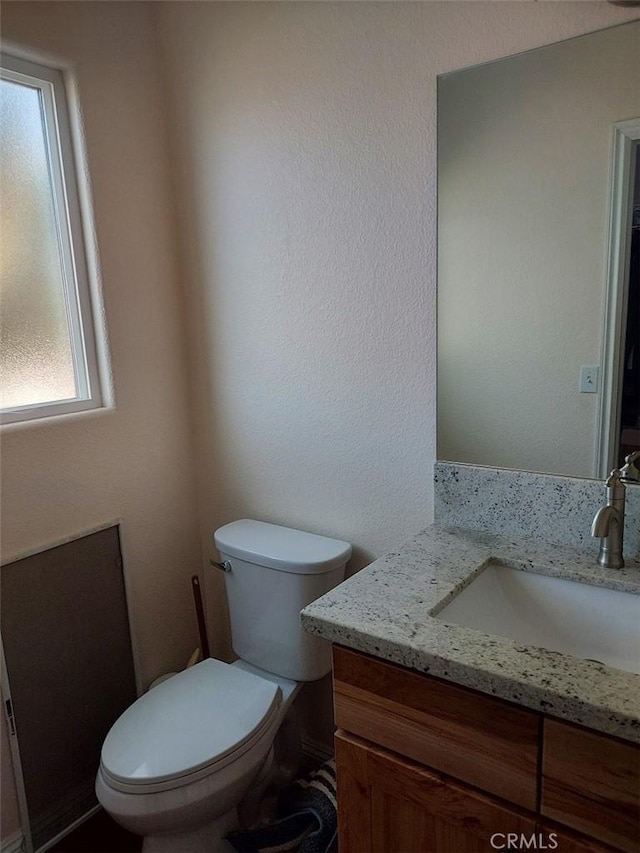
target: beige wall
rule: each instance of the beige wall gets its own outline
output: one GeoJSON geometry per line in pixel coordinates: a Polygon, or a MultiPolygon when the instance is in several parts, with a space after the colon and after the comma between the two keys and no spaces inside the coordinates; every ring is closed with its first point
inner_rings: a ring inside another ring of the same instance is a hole
{"type": "Polygon", "coordinates": [[[445,77],[439,88],[438,455],[441,459],[583,477],[594,477],[600,395],[579,393],[580,366],[600,364],[603,343],[609,221],[612,129],[615,122],[640,117],[640,22],[445,77]]]}
{"type": "MultiPolygon", "coordinates": [[[[165,670],[183,666],[197,642],[189,578],[201,566],[187,393],[181,281],[176,272],[165,129],[154,38],[153,7],[143,3],[3,3],[2,38],[75,64],[91,178],[116,405],[111,411],[2,428],[2,557],[5,561],[23,552],[81,532],[103,522],[122,518],[122,540],[139,677],[142,685],[165,670]]],[[[7,749],[2,750],[2,838],[18,828],[7,749]]]]}
{"type": "MultiPolygon", "coordinates": [[[[627,19],[633,12],[602,3],[163,3],[157,5],[171,105],[182,256],[180,281],[188,292],[190,365],[197,433],[201,535],[205,553],[211,553],[211,530],[223,522],[246,514],[337,536],[356,544],[356,565],[362,565],[428,523],[432,512],[432,466],[435,456],[435,278],[436,74],[627,19]]],[[[179,665],[193,637],[187,577],[197,560],[179,310],[171,253],[172,238],[155,60],[148,27],[149,4],[4,4],[4,33],[77,58],[83,98],[118,404],[114,413],[65,425],[35,426],[9,436],[5,444],[6,546],[12,553],[119,514],[125,518],[125,548],[131,579],[134,623],[145,681],[166,665],[179,665]]],[[[218,577],[209,584],[209,608],[216,621],[214,651],[229,653],[218,577]]],[[[313,703],[303,710],[322,738],[329,735],[328,713],[320,718],[313,703]]]]}
{"type": "MultiPolygon", "coordinates": [[[[432,519],[432,465],[435,457],[436,75],[628,19],[632,13],[604,3],[166,3],[158,5],[177,166],[176,183],[184,267],[187,276],[196,408],[203,548],[210,548],[210,526],[246,515],[326,533],[354,543],[356,567],[392,548],[432,519]]],[[[228,649],[219,577],[209,579],[208,599],[221,653],[228,649]]]]}

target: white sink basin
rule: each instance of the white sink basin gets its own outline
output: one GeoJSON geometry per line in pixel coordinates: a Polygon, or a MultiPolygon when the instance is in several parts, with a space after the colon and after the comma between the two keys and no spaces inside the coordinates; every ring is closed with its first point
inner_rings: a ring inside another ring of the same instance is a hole
{"type": "Polygon", "coordinates": [[[628,593],[514,569],[492,560],[480,574],[435,616],[447,622],[506,637],[517,642],[600,662],[629,672],[640,673],[640,596],[628,593]]]}

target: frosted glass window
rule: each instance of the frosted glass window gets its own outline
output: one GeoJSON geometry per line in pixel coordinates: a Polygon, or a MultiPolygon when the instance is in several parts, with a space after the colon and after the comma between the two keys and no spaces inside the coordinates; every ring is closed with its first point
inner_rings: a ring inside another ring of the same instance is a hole
{"type": "Polygon", "coordinates": [[[2,198],[0,240],[0,309],[2,313],[0,403],[3,408],[76,398],[77,394],[70,335],[67,319],[63,281],[64,272],[60,261],[53,200],[38,90],[4,80],[0,84],[0,190],[2,198]]]}
{"type": "Polygon", "coordinates": [[[63,81],[59,71],[3,56],[0,84],[0,408],[6,422],[100,406],[96,356],[79,207],[63,81]]]}

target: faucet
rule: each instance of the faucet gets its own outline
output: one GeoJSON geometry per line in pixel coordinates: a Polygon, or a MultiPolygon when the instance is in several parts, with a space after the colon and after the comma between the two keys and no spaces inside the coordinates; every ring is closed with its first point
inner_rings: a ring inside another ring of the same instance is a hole
{"type": "Polygon", "coordinates": [[[597,560],[598,564],[606,568],[620,568],[624,567],[623,550],[623,538],[626,488],[622,479],[620,470],[614,469],[606,480],[606,492],[607,504],[599,509],[593,520],[591,528],[591,536],[601,540],[599,554],[597,560]]]}

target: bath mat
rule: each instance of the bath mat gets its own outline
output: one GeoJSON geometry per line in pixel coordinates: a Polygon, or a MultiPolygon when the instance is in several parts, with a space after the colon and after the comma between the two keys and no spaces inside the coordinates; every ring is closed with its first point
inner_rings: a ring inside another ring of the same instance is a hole
{"type": "Polygon", "coordinates": [[[331,760],[322,765],[319,769],[296,781],[279,797],[278,804],[280,819],[266,826],[251,830],[231,833],[226,838],[238,853],[328,853],[335,841],[337,830],[337,814],[335,761],[331,760]]]}

